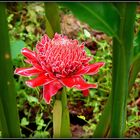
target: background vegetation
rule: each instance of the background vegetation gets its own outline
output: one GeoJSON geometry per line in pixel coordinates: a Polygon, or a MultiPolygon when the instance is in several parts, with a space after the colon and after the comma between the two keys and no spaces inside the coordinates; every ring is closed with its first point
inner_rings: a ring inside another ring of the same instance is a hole
{"type": "MultiPolygon", "coordinates": [[[[112,59],[112,38],[111,38],[102,32],[95,30],[90,27],[85,23],[79,21],[73,14],[70,10],[63,6],[59,6],[61,23],[62,34],[64,34],[73,39],[77,39],[81,42],[85,42],[86,50],[88,55],[93,55],[93,62],[103,61],[107,64],[99,71],[99,73],[93,76],[89,76],[85,75],[85,78],[90,82],[98,82],[98,89],[90,89],[90,95],[86,97],[83,96],[79,90],[73,89],[67,89],[68,101],[68,105],[70,113],[71,128],[73,137],[83,138],[89,138],[93,136],[93,133],[98,123],[103,110],[109,95],[111,93],[111,89],[112,59]]],[[[8,25],[9,32],[10,38],[10,44],[12,56],[13,72],[16,67],[26,67],[26,64],[24,62],[24,57],[19,53],[24,46],[32,50],[42,35],[46,33],[46,23],[45,18],[44,3],[40,2],[21,2],[19,3],[15,2],[13,3],[7,3],[8,25]]],[[[19,113],[20,122],[20,126],[22,137],[43,137],[48,138],[52,137],[52,115],[53,101],[49,106],[45,103],[42,97],[42,88],[35,88],[33,89],[26,86],[25,82],[28,78],[20,76],[14,75],[14,82],[16,86],[16,91],[17,105],[19,113]]],[[[136,79],[128,99],[127,102],[127,124],[125,132],[125,137],[140,137],[140,72],[136,79]]],[[[140,29],[140,8],[138,4],[136,17],[135,22],[135,33],[140,29]]]]}

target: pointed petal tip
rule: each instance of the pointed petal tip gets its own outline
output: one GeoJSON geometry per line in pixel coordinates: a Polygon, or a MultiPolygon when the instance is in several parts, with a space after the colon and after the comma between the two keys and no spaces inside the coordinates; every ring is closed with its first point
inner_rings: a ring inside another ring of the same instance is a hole
{"type": "Polygon", "coordinates": [[[44,45],[46,44],[46,41],[47,43],[50,39],[48,35],[46,34],[45,34],[41,37],[41,41],[38,42],[41,43],[44,45]]]}
{"type": "Polygon", "coordinates": [[[32,51],[27,48],[22,48],[21,50],[21,54],[25,56],[26,56],[27,52],[28,54],[32,51]]]}
{"type": "Polygon", "coordinates": [[[24,48],[21,49],[21,53],[26,56],[27,55],[33,55],[34,57],[34,52],[33,51],[29,49],[24,47],[24,48]]]}
{"type": "Polygon", "coordinates": [[[21,75],[21,68],[17,68],[14,70],[14,74],[21,75]]]}
{"type": "Polygon", "coordinates": [[[79,85],[76,87],[80,89],[83,90],[81,89],[86,90],[90,88],[98,88],[98,85],[96,84],[86,83],[87,85],[87,87],[84,87],[79,85]]]}
{"type": "Polygon", "coordinates": [[[50,37],[46,34],[45,34],[42,36],[48,39],[50,37]]]}
{"type": "Polygon", "coordinates": [[[55,40],[56,39],[62,37],[56,32],[54,35],[55,40]]]}
{"type": "Polygon", "coordinates": [[[17,67],[14,71],[14,74],[18,74],[18,69],[17,67]]]}
{"type": "Polygon", "coordinates": [[[89,94],[89,90],[87,89],[88,90],[83,90],[82,92],[85,97],[87,97],[89,94]]]}
{"type": "Polygon", "coordinates": [[[25,48],[22,48],[21,51],[21,53],[23,53],[29,49],[25,48]]]}
{"type": "Polygon", "coordinates": [[[31,83],[33,82],[27,81],[25,83],[28,87],[33,88],[34,88],[33,84],[31,83]]]}
{"type": "Polygon", "coordinates": [[[81,90],[85,90],[91,88],[97,88],[97,84],[87,83],[83,78],[79,76],[74,76],[76,77],[64,78],[59,81],[65,86],[71,88],[75,87],[76,88],[81,90]]]}
{"type": "Polygon", "coordinates": [[[93,86],[93,88],[98,88],[98,84],[92,84],[93,86]]]}
{"type": "Polygon", "coordinates": [[[47,104],[50,104],[51,100],[51,97],[50,99],[46,99],[44,96],[43,98],[47,104]]]}
{"type": "Polygon", "coordinates": [[[103,67],[105,64],[105,62],[100,62],[100,67],[103,67]]]}
{"type": "MultiPolygon", "coordinates": [[[[82,92],[85,97],[89,95],[89,89],[84,89],[86,90],[82,90],[82,92]]],[[[96,84],[92,84],[92,88],[97,88],[99,86],[96,84]]]]}
{"type": "Polygon", "coordinates": [[[33,67],[29,67],[31,68],[16,68],[14,72],[14,74],[16,74],[27,77],[30,76],[36,75],[40,73],[41,73],[41,71],[33,67]]]}
{"type": "Polygon", "coordinates": [[[58,90],[62,88],[62,84],[61,83],[60,84],[57,80],[53,82],[45,85],[43,87],[43,97],[46,103],[49,104],[50,104],[50,103],[52,99],[52,95],[53,97],[56,93],[57,95],[58,90]]]}

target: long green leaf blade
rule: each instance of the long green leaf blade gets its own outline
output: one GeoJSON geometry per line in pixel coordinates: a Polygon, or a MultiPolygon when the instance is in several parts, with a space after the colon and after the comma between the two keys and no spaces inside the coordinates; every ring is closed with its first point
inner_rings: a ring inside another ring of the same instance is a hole
{"type": "Polygon", "coordinates": [[[103,138],[107,137],[110,129],[110,123],[111,117],[111,113],[112,99],[112,94],[110,94],[107,102],[104,109],[99,121],[99,123],[98,123],[94,133],[93,136],[95,138],[103,138]]]}
{"type": "MultiPolygon", "coordinates": [[[[51,35],[53,32],[54,35],[55,32],[60,33],[61,31],[60,26],[60,22],[59,11],[57,3],[53,2],[45,2],[45,13],[47,20],[47,22],[46,29],[48,33],[48,30],[52,30],[52,31],[51,35]]],[[[52,35],[50,36],[53,37],[52,35]]]]}
{"type": "Polygon", "coordinates": [[[130,91],[134,83],[137,76],[138,72],[140,72],[140,52],[138,56],[137,54],[137,56],[131,65],[131,68],[129,78],[129,91],[130,91]]]}
{"type": "Polygon", "coordinates": [[[91,2],[87,3],[81,2],[68,2],[66,3],[59,3],[61,4],[68,7],[75,15],[78,18],[82,21],[86,22],[87,23],[93,28],[99,30],[100,30],[111,36],[116,36],[116,34],[119,22],[119,15],[114,5],[110,3],[105,3],[91,2]]]}
{"type": "Polygon", "coordinates": [[[5,131],[3,130],[8,130],[8,128],[5,116],[4,109],[1,99],[0,100],[0,114],[1,112],[0,117],[0,131],[2,131],[2,136],[5,137],[9,136],[9,131],[5,131]]]}
{"type": "Polygon", "coordinates": [[[2,127],[2,137],[20,137],[20,131],[19,118],[17,110],[16,97],[16,93],[13,78],[13,74],[11,58],[10,49],[10,45],[8,31],[8,26],[6,12],[6,7],[5,3],[0,3],[0,43],[0,63],[1,67],[0,72],[0,110],[0,119],[2,127]]]}
{"type": "Polygon", "coordinates": [[[134,27],[136,11],[136,3],[120,3],[118,6],[118,8],[120,12],[120,20],[121,18],[120,25],[118,31],[118,35],[122,43],[121,44],[115,39],[117,38],[113,38],[113,67],[112,94],[112,101],[111,120],[110,133],[110,137],[116,137],[116,138],[120,137],[124,137],[124,134],[126,122],[126,109],[128,93],[129,84],[128,86],[129,75],[131,60],[132,51],[134,32],[134,27]]]}
{"type": "Polygon", "coordinates": [[[129,78],[129,92],[131,90],[132,86],[134,83],[138,73],[140,70],[140,63],[139,65],[140,61],[140,30],[139,32],[135,40],[134,39],[135,43],[134,41],[133,55],[131,62],[131,66],[129,78]]]}

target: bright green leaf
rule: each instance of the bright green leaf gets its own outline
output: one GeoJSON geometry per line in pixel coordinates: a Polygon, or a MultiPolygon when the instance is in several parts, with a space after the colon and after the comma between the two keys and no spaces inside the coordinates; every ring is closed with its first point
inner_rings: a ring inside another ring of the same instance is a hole
{"type": "Polygon", "coordinates": [[[23,117],[21,120],[21,126],[24,126],[29,125],[29,122],[26,117],[23,117]]]}
{"type": "Polygon", "coordinates": [[[91,36],[91,35],[85,28],[84,30],[84,34],[86,38],[90,38],[91,36]]]}
{"type": "Polygon", "coordinates": [[[12,59],[15,59],[18,55],[19,53],[20,55],[21,49],[25,47],[25,42],[21,40],[14,40],[16,41],[12,41],[10,42],[11,50],[12,59]]]}
{"type": "Polygon", "coordinates": [[[44,131],[36,131],[34,136],[32,137],[37,138],[48,138],[49,136],[49,132],[47,131],[42,132],[44,131]]]}
{"type": "Polygon", "coordinates": [[[31,96],[27,96],[27,99],[30,103],[35,102],[33,103],[38,103],[38,99],[35,97],[31,96]]]}
{"type": "Polygon", "coordinates": [[[80,115],[78,116],[77,117],[83,120],[86,120],[85,116],[80,115]]]}
{"type": "Polygon", "coordinates": [[[83,48],[85,49],[86,53],[88,56],[92,56],[91,52],[87,47],[83,48]]]}

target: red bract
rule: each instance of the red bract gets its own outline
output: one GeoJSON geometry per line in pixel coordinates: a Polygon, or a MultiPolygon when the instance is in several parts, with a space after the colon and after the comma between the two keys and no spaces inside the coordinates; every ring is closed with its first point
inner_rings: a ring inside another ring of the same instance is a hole
{"type": "Polygon", "coordinates": [[[26,48],[23,48],[21,52],[27,59],[25,61],[33,66],[29,68],[16,68],[15,73],[16,74],[24,76],[37,76],[34,79],[26,81],[26,83],[28,86],[33,88],[39,86],[43,86],[43,96],[46,102],[49,103],[52,96],[56,94],[58,90],[64,86],[71,88],[74,87],[80,90],[86,91],[88,94],[87,89],[92,88],[97,88],[97,84],[90,84],[85,81],[82,76],[83,74],[87,74],[91,75],[96,74],[99,70],[99,68],[103,66],[105,62],[99,62],[92,64],[88,64],[92,57],[87,57],[86,53],[84,49],[84,44],[79,45],[77,40],[73,40],[69,39],[65,36],[60,35],[56,33],[54,36],[52,40],[46,35],[43,36],[41,40],[37,43],[35,51],[32,51],[26,48]]]}

